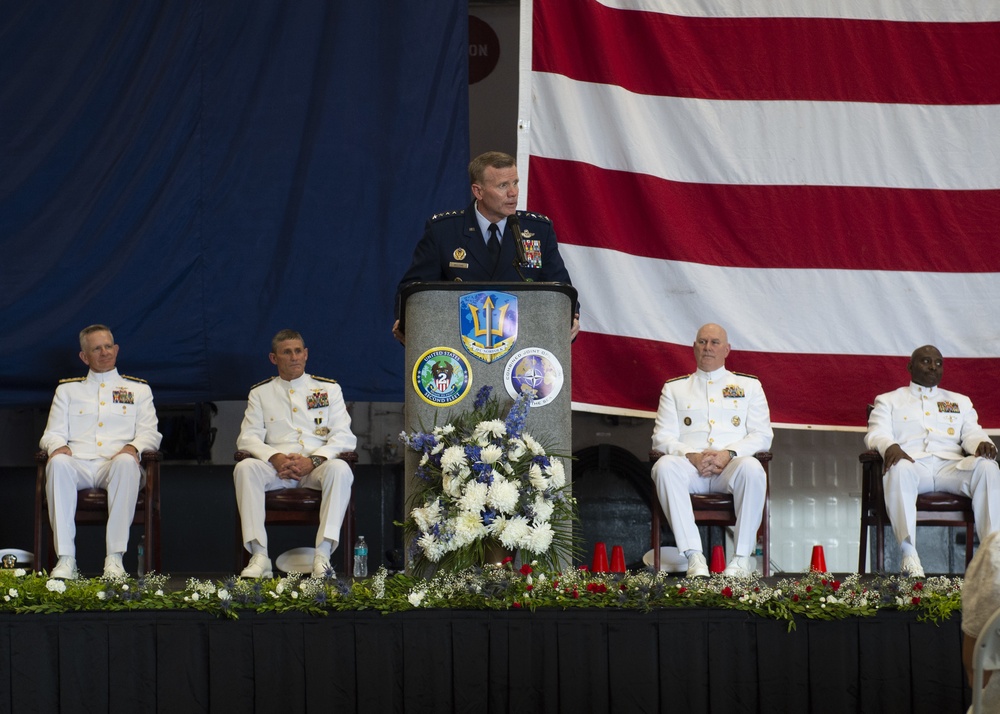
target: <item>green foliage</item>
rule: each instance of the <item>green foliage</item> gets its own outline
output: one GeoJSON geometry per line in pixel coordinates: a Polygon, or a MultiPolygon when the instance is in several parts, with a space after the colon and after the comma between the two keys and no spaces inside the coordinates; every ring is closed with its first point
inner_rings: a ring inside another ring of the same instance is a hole
{"type": "Polygon", "coordinates": [[[167,576],[154,574],[140,579],[59,581],[23,570],[0,570],[0,612],[51,614],[79,611],[194,610],[235,619],[242,612],[294,612],[323,616],[332,611],[371,610],[386,613],[425,609],[477,610],[607,608],[647,611],[670,608],[713,608],[744,611],[761,617],[786,621],[791,630],[799,618],[827,620],[872,616],[881,610],[917,611],[920,620],[938,623],[961,609],[961,578],[937,577],[918,580],[898,576],[865,578],[853,574],[840,582],[827,574],[813,573],[781,580],[773,587],[757,577],[743,580],[716,575],[707,579],[685,579],[648,571],[621,574],[591,573],[584,569],[555,570],[532,563],[516,568],[511,560],[501,565],[439,573],[428,579],[389,573],[383,567],[369,579],[305,578],[299,575],[260,580],[230,578],[219,582],[189,579],[181,590],[169,590],[167,576]]]}

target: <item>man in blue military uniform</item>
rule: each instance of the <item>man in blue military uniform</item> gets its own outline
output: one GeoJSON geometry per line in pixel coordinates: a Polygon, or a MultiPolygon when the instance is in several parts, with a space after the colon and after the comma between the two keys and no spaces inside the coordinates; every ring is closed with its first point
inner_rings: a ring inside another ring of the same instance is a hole
{"type": "MultiPolygon", "coordinates": [[[[397,312],[400,290],[410,283],[438,281],[506,282],[533,281],[572,283],[559,251],[554,229],[549,218],[539,214],[516,210],[519,192],[519,179],[514,157],[501,152],[487,152],[473,159],[468,168],[474,200],[466,209],[435,214],[427,222],[423,236],[415,249],[412,261],[397,289],[397,312]],[[524,253],[519,252],[515,236],[519,233],[524,253]]],[[[403,342],[398,318],[393,326],[393,334],[403,342]]],[[[574,339],[579,329],[578,314],[573,321],[571,335],[574,339]]]]}
{"type": "Polygon", "coordinates": [[[698,369],[692,374],[668,381],[662,389],[652,439],[652,448],[665,454],[655,462],[652,473],[659,501],[668,519],[679,549],[688,560],[687,577],[707,577],[709,573],[691,503],[690,493],[729,493],[733,495],[736,518],[734,533],[734,555],[725,570],[726,576],[749,577],[753,571],[750,556],[755,546],[767,490],[766,473],[753,454],[769,449],[773,436],[766,397],[757,377],[727,371],[724,362],[730,351],[726,330],[715,324],[706,324],[699,329],[693,347],[698,369]]]}
{"type": "Polygon", "coordinates": [[[883,487],[886,508],[902,554],[901,569],[904,575],[923,578],[924,571],[916,550],[916,498],[919,493],[941,491],[971,497],[977,532],[981,542],[1000,525],[1000,470],[996,462],[997,448],[978,423],[978,416],[969,397],[938,388],[943,374],[943,359],[939,349],[929,344],[914,350],[908,364],[911,380],[909,386],[877,396],[865,439],[866,447],[879,451],[884,461],[883,487]]]}
{"type": "Polygon", "coordinates": [[[144,380],[119,374],[115,365],[119,348],[107,326],[91,325],[80,332],[80,359],[90,368],[86,377],[62,380],[56,390],[40,446],[49,456],[46,466],[46,494],[55,550],[59,560],[50,575],[55,579],[73,579],[77,577],[75,538],[75,517],[78,490],[90,488],[106,489],[108,496],[108,515],[104,577],[121,578],[126,575],[121,556],[127,549],[129,527],[133,520],[137,497],[144,477],[139,461],[142,451],[158,449],[161,439],[151,390],[144,380]]]}

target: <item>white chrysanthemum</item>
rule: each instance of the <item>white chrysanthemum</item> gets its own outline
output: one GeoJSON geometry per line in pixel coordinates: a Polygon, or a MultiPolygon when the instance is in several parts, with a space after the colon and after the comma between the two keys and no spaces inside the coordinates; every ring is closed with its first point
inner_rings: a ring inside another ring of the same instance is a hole
{"type": "Polygon", "coordinates": [[[565,484],[565,472],[563,464],[560,459],[551,459],[549,468],[547,470],[550,476],[550,486],[553,488],[562,488],[565,484]]]}
{"type": "Polygon", "coordinates": [[[464,512],[455,518],[452,522],[454,530],[454,536],[450,545],[453,550],[461,548],[474,542],[475,541],[488,535],[488,531],[482,520],[481,516],[479,512],[464,512]]]}
{"type": "Polygon", "coordinates": [[[503,514],[512,514],[515,512],[519,498],[519,489],[516,483],[506,479],[502,477],[495,477],[493,483],[489,488],[487,503],[496,511],[503,514]]]}
{"type": "Polygon", "coordinates": [[[528,434],[524,433],[522,437],[528,450],[534,455],[545,455],[545,451],[541,444],[528,434]]]}
{"type": "Polygon", "coordinates": [[[540,495],[537,495],[534,502],[534,506],[535,516],[533,520],[536,524],[549,521],[554,510],[553,504],[540,495]]]}
{"type": "Polygon", "coordinates": [[[441,558],[445,551],[442,543],[436,537],[429,533],[426,533],[418,539],[417,544],[423,551],[426,558],[432,562],[437,562],[441,558]]]}
{"type": "Polygon", "coordinates": [[[456,499],[460,497],[462,493],[462,488],[464,480],[461,476],[446,474],[442,478],[442,488],[445,494],[454,499],[456,499]]]}
{"type": "Polygon", "coordinates": [[[529,537],[529,544],[525,546],[530,551],[536,553],[542,553],[548,550],[551,545],[554,534],[552,527],[550,523],[543,523],[532,528],[529,537]]]}
{"type": "Polygon", "coordinates": [[[530,482],[534,488],[543,491],[548,487],[549,483],[542,470],[538,464],[534,463],[530,466],[528,474],[530,482]]]}
{"type": "Polygon", "coordinates": [[[473,431],[472,437],[473,441],[480,445],[485,446],[493,438],[498,438],[504,436],[506,432],[506,428],[503,420],[490,420],[478,423],[473,431]]]}
{"type": "Polygon", "coordinates": [[[420,460],[419,465],[422,466],[426,465],[429,461],[429,455],[425,453],[426,454],[423,454],[420,460]]]}
{"type": "Polygon", "coordinates": [[[529,539],[531,529],[527,520],[522,516],[517,516],[506,521],[502,531],[498,534],[502,544],[507,548],[512,549],[525,547],[529,539]]]}
{"type": "Polygon", "coordinates": [[[457,473],[462,467],[466,465],[465,451],[463,447],[459,446],[452,446],[445,449],[442,455],[441,462],[442,473],[457,473]]]}
{"type": "Polygon", "coordinates": [[[439,436],[445,435],[449,435],[455,431],[455,426],[449,423],[442,426],[438,426],[434,428],[432,433],[439,436]]]}
{"type": "Polygon", "coordinates": [[[503,456],[503,449],[497,445],[491,444],[482,448],[480,454],[480,459],[483,463],[493,465],[503,456]]]}
{"type": "Polygon", "coordinates": [[[415,508],[411,510],[411,515],[420,531],[426,531],[430,529],[433,524],[437,523],[440,517],[440,501],[436,500],[422,508],[415,508]]]}
{"type": "Polygon", "coordinates": [[[464,492],[458,500],[458,506],[465,512],[479,514],[484,510],[488,493],[488,488],[487,484],[473,481],[466,484],[464,492]]]}
{"type": "Polygon", "coordinates": [[[509,442],[508,451],[508,459],[512,461],[517,461],[523,457],[527,452],[525,444],[522,439],[518,438],[519,439],[514,439],[509,442]]]}
{"type": "Polygon", "coordinates": [[[444,450],[445,446],[444,441],[439,441],[431,450],[430,454],[435,455],[440,453],[444,450]]]}

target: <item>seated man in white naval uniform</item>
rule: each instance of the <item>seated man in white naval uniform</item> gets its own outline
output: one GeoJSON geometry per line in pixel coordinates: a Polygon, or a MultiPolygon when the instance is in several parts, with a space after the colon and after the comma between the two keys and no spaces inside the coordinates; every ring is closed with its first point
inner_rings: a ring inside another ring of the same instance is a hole
{"type": "Polygon", "coordinates": [[[104,577],[121,578],[126,575],[121,557],[127,549],[129,528],[133,520],[137,497],[144,477],[139,461],[141,451],[158,449],[161,440],[151,390],[143,380],[119,374],[115,366],[119,348],[107,326],[91,325],[80,332],[80,359],[90,368],[86,377],[62,380],[56,390],[40,446],[49,456],[46,466],[46,494],[54,544],[58,560],[51,574],[52,578],[73,579],[77,576],[75,540],[75,518],[78,490],[90,488],[104,488],[108,494],[108,515],[104,577]]]}
{"type": "Polygon", "coordinates": [[[1000,470],[996,462],[997,448],[978,424],[978,416],[969,398],[960,394],[943,390],[938,387],[943,375],[943,357],[936,347],[927,345],[914,350],[907,367],[912,379],[910,385],[878,396],[871,414],[865,441],[867,447],[878,451],[884,459],[883,484],[886,506],[902,555],[901,570],[904,575],[923,578],[924,571],[915,547],[916,531],[916,498],[919,493],[938,491],[959,494],[971,498],[978,536],[981,542],[1000,525],[1000,470]]]}
{"type": "Polygon", "coordinates": [[[752,555],[766,497],[766,473],[753,454],[770,448],[773,436],[766,397],[757,377],[730,372],[725,367],[725,360],[731,349],[725,329],[715,324],[707,324],[699,329],[693,346],[697,367],[695,373],[666,382],[661,393],[652,440],[652,448],[665,453],[653,466],[652,474],[659,499],[675,537],[678,548],[688,559],[687,577],[707,577],[709,573],[690,499],[690,493],[727,492],[733,494],[736,516],[734,554],[724,572],[728,576],[748,577],[753,573],[752,555]]]}
{"type": "Polygon", "coordinates": [[[340,388],[335,381],[305,374],[308,351],[300,334],[292,330],[282,330],[273,338],[270,361],[277,366],[278,376],[256,385],[251,391],[236,447],[253,455],[236,464],[234,478],[244,544],[252,557],[240,577],[255,578],[272,577],[272,567],[267,548],[264,496],[266,491],[287,488],[311,488],[322,492],[320,522],[315,543],[312,577],[323,577],[330,572],[330,557],[338,545],[341,527],[350,500],[353,477],[348,463],[336,457],[342,452],[355,450],[356,441],[340,388]]]}

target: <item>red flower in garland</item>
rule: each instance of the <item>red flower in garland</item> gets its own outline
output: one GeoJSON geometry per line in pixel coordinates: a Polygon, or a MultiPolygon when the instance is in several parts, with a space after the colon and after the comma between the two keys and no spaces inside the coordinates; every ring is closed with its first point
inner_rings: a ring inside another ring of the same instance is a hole
{"type": "Polygon", "coordinates": [[[574,599],[578,599],[579,597],[579,593],[577,589],[574,589],[572,592],[572,596],[574,599]]]}
{"type": "Polygon", "coordinates": [[[913,586],[913,590],[921,591],[924,587],[922,582],[916,582],[913,586]]]}
{"type": "Polygon", "coordinates": [[[914,605],[919,605],[921,601],[921,597],[915,596],[911,599],[911,603],[914,605]]]}
{"type": "Polygon", "coordinates": [[[529,585],[531,584],[527,585],[525,589],[530,592],[532,589],[533,591],[533,585],[529,585]]]}
{"type": "Polygon", "coordinates": [[[798,602],[800,598],[799,597],[797,594],[793,594],[792,597],[792,601],[794,602],[798,602]]]}
{"type": "Polygon", "coordinates": [[[513,607],[516,609],[521,609],[522,606],[520,602],[515,601],[514,603],[513,601],[513,607]]]}
{"type": "Polygon", "coordinates": [[[724,597],[729,598],[733,597],[733,592],[731,587],[727,586],[722,589],[721,594],[724,597]]]}
{"type": "Polygon", "coordinates": [[[501,562],[502,566],[512,562],[514,558],[510,556],[506,556],[501,562]]]}
{"type": "Polygon", "coordinates": [[[526,576],[532,573],[533,571],[532,567],[528,564],[523,564],[520,569],[521,574],[526,576]]]}
{"type": "Polygon", "coordinates": [[[682,587],[678,588],[678,593],[679,595],[684,594],[687,590],[687,588],[685,587],[682,587]]]}

